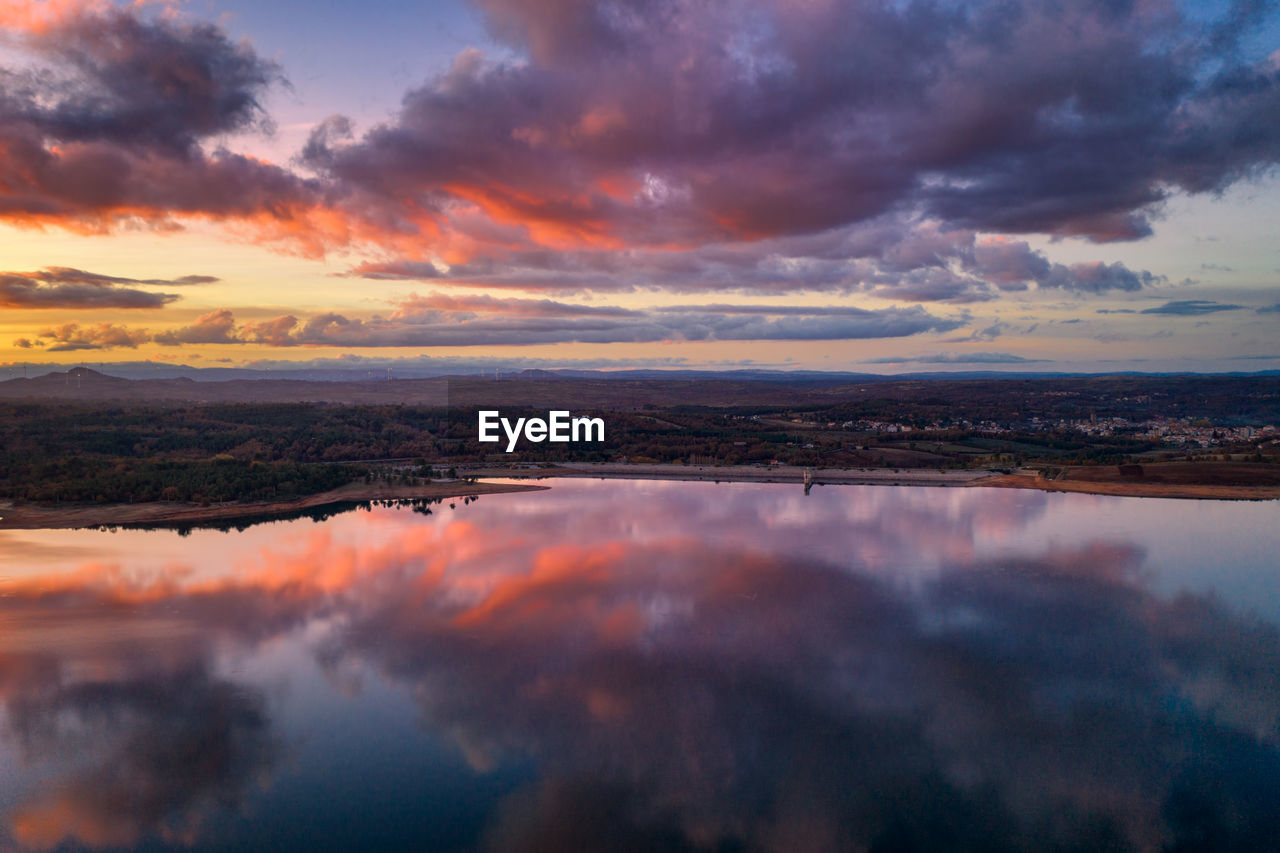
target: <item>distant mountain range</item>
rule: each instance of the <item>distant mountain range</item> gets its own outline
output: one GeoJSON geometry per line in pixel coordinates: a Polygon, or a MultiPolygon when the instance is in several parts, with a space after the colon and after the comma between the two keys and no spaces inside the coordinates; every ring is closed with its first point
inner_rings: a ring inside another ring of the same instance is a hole
{"type": "MultiPolygon", "coordinates": [[[[718,371],[637,369],[612,371],[531,369],[517,372],[407,378],[365,377],[365,371],[302,370],[290,372],[225,369],[171,368],[174,372],[189,370],[199,377],[180,375],[145,378],[114,376],[85,366],[0,382],[0,400],[41,399],[84,401],[233,403],[238,402],[297,402],[434,406],[501,403],[539,405],[558,399],[560,405],[608,401],[615,404],[670,403],[677,399],[696,404],[715,398],[723,404],[764,399],[797,402],[807,389],[822,395],[838,394],[849,386],[920,381],[1064,379],[1111,377],[1173,377],[1184,375],[1205,379],[1205,374],[1116,372],[1105,374],[974,372],[887,375],[809,371],[740,370],[718,371]],[[700,391],[697,383],[710,383],[700,391]]],[[[1275,370],[1217,376],[1280,376],[1275,370]]]]}
{"type": "MultiPolygon", "coordinates": [[[[758,369],[709,370],[689,369],[611,369],[535,368],[519,370],[488,367],[482,369],[453,366],[411,366],[388,369],[309,367],[264,369],[258,368],[202,367],[146,362],[127,362],[101,366],[98,370],[83,366],[67,369],[58,365],[8,365],[9,381],[0,381],[0,397],[27,396],[27,392],[17,393],[17,389],[49,389],[53,385],[22,385],[22,378],[34,383],[51,376],[50,383],[129,381],[133,380],[212,383],[235,381],[284,381],[367,385],[397,380],[453,378],[510,380],[514,379],[693,380],[752,381],[796,383],[860,383],[917,379],[947,379],[1056,378],[1090,376],[1172,376],[1184,373],[1172,371],[1114,371],[1100,372],[984,370],[919,372],[887,374],[834,371],[758,369]]],[[[1245,376],[1280,375],[1280,370],[1265,370],[1191,374],[1245,376]]]]}
{"type": "Polygon", "coordinates": [[[326,402],[341,403],[447,405],[448,380],[429,379],[388,382],[313,381],[298,379],[215,379],[198,382],[189,377],[131,379],[113,376],[81,366],[63,372],[52,372],[33,378],[17,378],[0,383],[0,399],[54,399],[78,401],[122,401],[135,403],[169,401],[204,402],[326,402]]]}

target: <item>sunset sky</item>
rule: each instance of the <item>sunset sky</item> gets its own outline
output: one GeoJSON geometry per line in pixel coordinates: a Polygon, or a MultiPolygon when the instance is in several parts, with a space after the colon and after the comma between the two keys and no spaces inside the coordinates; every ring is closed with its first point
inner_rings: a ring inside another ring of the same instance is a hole
{"type": "Polygon", "coordinates": [[[861,2],[857,0],[480,0],[466,2],[0,2],[0,380],[28,365],[156,362],[204,367],[579,367],[794,368],[872,372],[996,369],[1249,371],[1280,368],[1280,9],[1274,2],[861,2]]]}

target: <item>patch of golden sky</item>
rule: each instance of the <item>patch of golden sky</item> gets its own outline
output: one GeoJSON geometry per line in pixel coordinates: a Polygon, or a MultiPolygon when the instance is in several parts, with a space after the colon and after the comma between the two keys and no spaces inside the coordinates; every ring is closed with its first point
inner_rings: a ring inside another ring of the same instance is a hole
{"type": "MultiPolygon", "coordinates": [[[[1280,180],[1273,177],[1234,187],[1219,198],[1175,196],[1151,240],[1112,246],[1032,238],[1030,242],[1057,261],[1120,260],[1167,275],[1171,283],[1154,292],[1065,299],[1066,294],[1032,292],[969,306],[975,331],[1001,321],[1008,326],[998,339],[956,341],[966,333],[930,333],[906,338],[838,341],[672,342],[462,347],[274,347],[258,344],[166,346],[148,342],[134,348],[49,352],[47,347],[19,348],[14,342],[67,323],[116,324],[160,333],[183,326],[212,311],[229,307],[242,324],[291,314],[301,318],[333,310],[354,317],[387,316],[409,295],[447,289],[450,294],[493,294],[500,297],[545,298],[545,294],[421,282],[349,278],[342,274],[363,258],[349,252],[311,258],[288,254],[230,235],[224,226],[194,221],[175,231],[126,230],[100,235],[0,225],[0,271],[26,271],[62,265],[120,277],[168,279],[192,274],[217,276],[217,283],[183,288],[150,287],[182,297],[162,309],[58,310],[3,309],[0,313],[0,361],[74,364],[151,359],[166,362],[246,364],[258,360],[299,361],[353,354],[387,359],[419,356],[634,361],[640,364],[669,359],[699,366],[740,363],[825,369],[924,369],[908,358],[928,353],[999,351],[1028,359],[1079,363],[1082,343],[1094,351],[1105,345],[1105,359],[1168,360],[1184,357],[1192,345],[1201,358],[1227,357],[1244,342],[1266,348],[1268,317],[1240,311],[1231,317],[1236,339],[1228,345],[1223,316],[1166,321],[1163,329],[1140,315],[1097,316],[1097,308],[1122,306],[1134,311],[1152,305],[1151,298],[1213,298],[1256,302],[1275,292],[1280,258],[1270,225],[1280,214],[1280,180]],[[864,361],[902,356],[902,364],[864,366],[864,361]],[[1018,333],[1039,323],[1033,338],[1018,333]]],[[[876,309],[900,303],[859,294],[800,293],[773,297],[642,291],[550,297],[568,302],[638,309],[725,301],[763,305],[853,305],[876,309]]],[[[930,305],[933,312],[954,313],[962,306],[930,305]]]]}

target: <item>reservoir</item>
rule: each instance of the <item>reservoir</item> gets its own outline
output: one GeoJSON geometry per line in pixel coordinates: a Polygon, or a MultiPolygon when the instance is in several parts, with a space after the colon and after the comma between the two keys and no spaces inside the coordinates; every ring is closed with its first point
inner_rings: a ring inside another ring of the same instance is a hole
{"type": "Polygon", "coordinates": [[[235,530],[0,531],[0,850],[704,850],[711,851],[1268,849],[1280,835],[1280,504],[1111,497],[1006,489],[797,485],[560,479],[549,489],[413,507],[380,506],[235,530]]]}

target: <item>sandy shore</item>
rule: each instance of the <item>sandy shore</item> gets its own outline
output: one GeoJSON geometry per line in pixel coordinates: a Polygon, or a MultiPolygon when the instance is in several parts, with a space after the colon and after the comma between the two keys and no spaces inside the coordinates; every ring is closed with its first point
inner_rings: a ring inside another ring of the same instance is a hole
{"type": "Polygon", "coordinates": [[[158,503],[58,506],[0,504],[0,529],[62,529],[125,525],[206,525],[221,521],[289,514],[332,504],[384,500],[404,500],[461,497],[498,493],[541,490],[548,487],[539,485],[456,481],[416,486],[355,483],[333,490],[290,501],[227,504],[206,507],[188,503],[158,503]]]}
{"type": "MultiPolygon", "coordinates": [[[[415,486],[358,483],[291,501],[234,504],[204,507],[192,504],[170,503],[58,506],[0,504],[0,529],[60,529],[124,525],[204,525],[240,519],[288,514],[338,503],[452,497],[539,490],[549,486],[531,484],[482,482],[470,483],[458,481],[415,486]]],[[[1018,488],[1117,496],[1233,500],[1280,500],[1280,486],[1257,486],[1045,480],[1028,471],[1006,474],[984,470],[890,469],[813,469],[813,485],[890,485],[1018,488]]],[[[468,477],[519,479],[568,478],[648,479],[715,482],[803,483],[805,468],[793,466],[709,466],[631,463],[573,463],[547,468],[487,468],[466,470],[468,477]]]]}
{"type": "MultiPolygon", "coordinates": [[[[466,470],[468,476],[518,478],[565,477],[569,478],[652,479],[690,481],[802,483],[805,469],[798,466],[711,466],[653,463],[567,463],[556,467],[527,469],[487,468],[466,470]]],[[[813,484],[964,486],[991,475],[990,471],[921,469],[824,469],[813,469],[813,484]]]]}
{"type": "Polygon", "coordinates": [[[991,475],[970,485],[987,487],[1035,489],[1049,491],[1119,496],[1227,500],[1280,500],[1280,486],[1248,486],[1156,483],[1094,482],[1082,480],[1051,480],[1040,478],[1032,474],[991,475]]]}
{"type": "MultiPolygon", "coordinates": [[[[1029,471],[1007,474],[986,470],[890,469],[859,469],[813,469],[813,484],[945,486],[1019,488],[1118,496],[1200,499],[1251,500],[1280,499],[1280,487],[1228,485],[1112,482],[1081,480],[1046,480],[1029,471]]],[[[474,470],[467,473],[485,477],[531,478],[552,477],[576,477],[736,482],[802,483],[805,468],[795,466],[703,466],[674,464],[616,463],[571,463],[550,468],[532,469],[493,468],[474,470]]]]}

